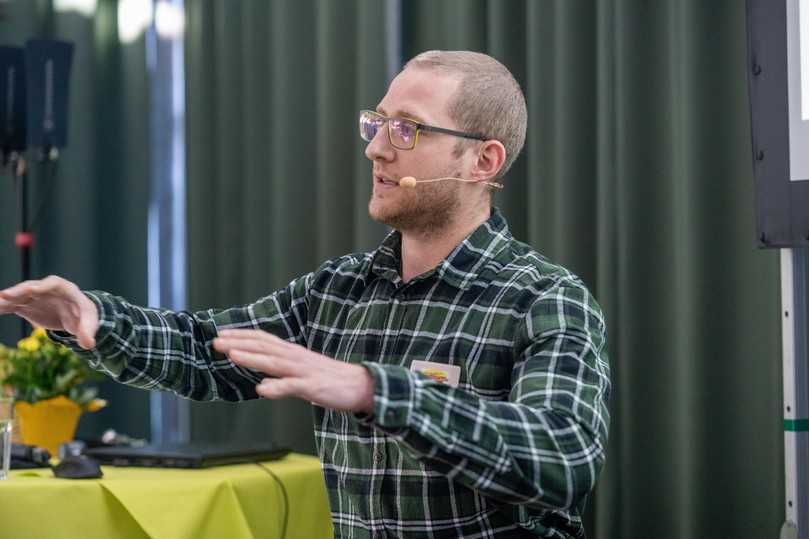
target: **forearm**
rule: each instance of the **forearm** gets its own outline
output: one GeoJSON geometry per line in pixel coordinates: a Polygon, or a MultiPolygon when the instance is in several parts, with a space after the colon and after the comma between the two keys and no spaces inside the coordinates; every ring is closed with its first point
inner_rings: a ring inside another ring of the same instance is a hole
{"type": "Polygon", "coordinates": [[[172,312],[133,306],[123,299],[103,292],[88,292],[88,296],[98,306],[100,323],[96,338],[96,347],[88,351],[80,348],[72,337],[63,333],[53,334],[54,338],[70,346],[94,368],[125,384],[145,389],[167,390],[183,397],[199,400],[226,400],[235,401],[256,398],[255,385],[260,378],[256,374],[233,365],[225,358],[211,349],[211,342],[217,332],[217,325],[211,313],[172,312]]]}
{"type": "Polygon", "coordinates": [[[373,419],[369,420],[374,426],[402,442],[420,459],[428,463],[435,469],[489,497],[513,504],[535,503],[540,506],[566,509],[577,503],[592,487],[603,462],[604,454],[601,437],[572,418],[551,410],[540,410],[523,404],[487,401],[467,392],[422,378],[402,368],[370,365],[376,383],[388,388],[386,396],[375,400],[373,419]]]}

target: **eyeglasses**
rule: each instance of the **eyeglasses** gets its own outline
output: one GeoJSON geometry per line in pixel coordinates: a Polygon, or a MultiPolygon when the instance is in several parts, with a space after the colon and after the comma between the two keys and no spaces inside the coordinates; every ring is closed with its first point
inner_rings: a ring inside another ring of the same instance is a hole
{"type": "Polygon", "coordinates": [[[370,110],[361,110],[359,116],[359,127],[361,139],[371,142],[382,125],[387,122],[389,141],[393,147],[403,150],[412,150],[417,144],[420,131],[430,131],[465,138],[480,140],[488,140],[488,137],[481,134],[467,133],[428,125],[404,118],[390,118],[370,110]]]}

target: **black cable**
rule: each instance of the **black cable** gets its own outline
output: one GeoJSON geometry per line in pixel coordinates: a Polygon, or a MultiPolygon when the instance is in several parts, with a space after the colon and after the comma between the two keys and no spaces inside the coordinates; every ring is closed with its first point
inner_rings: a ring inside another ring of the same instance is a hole
{"type": "Polygon", "coordinates": [[[284,502],[284,512],[282,528],[281,539],[285,539],[286,535],[290,507],[287,492],[285,487],[278,476],[269,468],[260,462],[256,461],[255,464],[264,470],[276,481],[280,488],[284,502]]]}

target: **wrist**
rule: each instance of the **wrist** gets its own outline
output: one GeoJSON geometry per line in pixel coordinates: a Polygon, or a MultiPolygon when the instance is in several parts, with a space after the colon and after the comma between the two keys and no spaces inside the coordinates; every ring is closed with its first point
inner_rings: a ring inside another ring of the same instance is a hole
{"type": "Polygon", "coordinates": [[[360,395],[358,406],[356,411],[368,414],[373,414],[374,396],[374,380],[369,370],[363,366],[358,366],[361,370],[359,380],[361,380],[359,395],[360,395]]]}

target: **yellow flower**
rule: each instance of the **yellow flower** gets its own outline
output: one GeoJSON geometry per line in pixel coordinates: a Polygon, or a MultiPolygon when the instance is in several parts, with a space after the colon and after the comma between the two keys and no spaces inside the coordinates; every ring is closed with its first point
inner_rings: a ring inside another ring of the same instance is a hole
{"type": "Polygon", "coordinates": [[[106,400],[97,398],[90,401],[86,404],[84,408],[86,412],[95,412],[105,407],[108,403],[106,400]]]}
{"type": "Polygon", "coordinates": [[[24,350],[31,352],[36,352],[40,347],[40,341],[32,337],[28,337],[19,341],[17,344],[18,348],[24,350]]]}
{"type": "Polygon", "coordinates": [[[40,327],[36,327],[31,334],[31,338],[39,338],[48,339],[47,335],[46,330],[40,327]]]}

